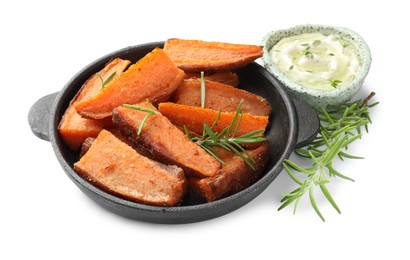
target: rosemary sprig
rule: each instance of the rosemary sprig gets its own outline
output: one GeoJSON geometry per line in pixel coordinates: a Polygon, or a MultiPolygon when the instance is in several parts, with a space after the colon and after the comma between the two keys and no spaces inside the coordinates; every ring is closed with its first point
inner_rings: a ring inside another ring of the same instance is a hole
{"type": "Polygon", "coordinates": [[[208,126],[204,121],[204,129],[201,137],[191,137],[189,130],[185,125],[184,127],[187,137],[206,151],[223,165],[225,163],[219,158],[217,153],[214,148],[216,146],[222,147],[226,150],[234,152],[237,155],[253,170],[255,170],[255,160],[246,150],[242,145],[263,142],[267,139],[260,135],[264,129],[257,130],[238,137],[235,136],[242,120],[243,112],[241,112],[242,101],[241,99],[234,116],[229,126],[225,127],[220,133],[216,133],[211,129],[218,123],[221,112],[219,112],[217,117],[211,126],[208,126]]]}
{"type": "Polygon", "coordinates": [[[312,167],[303,167],[298,165],[290,160],[285,160],[283,167],[294,182],[298,183],[299,187],[284,196],[281,201],[282,203],[278,210],[283,209],[294,201],[294,214],[295,214],[298,203],[303,195],[308,192],[311,204],[318,216],[324,221],[325,220],[319,209],[314,196],[314,190],[318,185],[323,194],[338,213],[342,213],[325,185],[330,182],[332,177],[338,177],[352,181],[352,179],[342,174],[333,167],[333,161],[337,156],[342,160],[347,158],[352,159],[360,159],[364,157],[350,155],[346,151],[348,145],[361,138],[363,128],[368,132],[368,125],[371,121],[368,109],[378,104],[377,102],[368,105],[369,99],[375,95],[373,91],[366,99],[344,104],[336,107],[331,107],[317,111],[321,122],[319,135],[313,142],[304,148],[296,149],[295,153],[303,157],[310,159],[312,163],[312,167]],[[298,178],[294,172],[299,172],[303,178],[298,178]]]}
{"type": "Polygon", "coordinates": [[[137,135],[140,135],[145,124],[147,120],[150,116],[155,115],[158,113],[150,102],[149,99],[146,99],[149,108],[146,108],[138,106],[126,104],[123,104],[123,108],[124,107],[140,111],[148,113],[146,115],[141,122],[139,127],[137,135]]]}
{"type": "Polygon", "coordinates": [[[116,72],[115,71],[112,73],[104,80],[99,73],[96,73],[96,74],[99,78],[101,82],[101,89],[104,89],[106,85],[106,83],[107,85],[109,81],[115,76],[116,72]]]}

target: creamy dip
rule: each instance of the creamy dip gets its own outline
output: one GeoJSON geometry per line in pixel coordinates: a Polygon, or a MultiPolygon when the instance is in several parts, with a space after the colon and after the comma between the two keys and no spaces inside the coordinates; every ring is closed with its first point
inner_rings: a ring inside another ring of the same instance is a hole
{"type": "Polygon", "coordinates": [[[305,87],[326,91],[334,90],[336,88],[341,88],[349,85],[354,79],[361,66],[357,48],[350,42],[335,34],[326,35],[319,33],[306,33],[281,39],[270,51],[270,55],[273,62],[288,78],[305,87]]]}

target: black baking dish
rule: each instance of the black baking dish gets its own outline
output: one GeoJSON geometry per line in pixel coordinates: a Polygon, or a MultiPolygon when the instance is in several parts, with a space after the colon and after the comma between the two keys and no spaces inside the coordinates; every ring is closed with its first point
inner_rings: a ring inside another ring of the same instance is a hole
{"type": "Polygon", "coordinates": [[[34,134],[40,138],[51,142],[54,152],[62,167],[68,176],[86,195],[105,208],[120,215],[137,220],[158,223],[187,223],[201,221],[221,216],[237,209],[249,202],[265,190],[283,169],[282,162],[287,159],[295,148],[303,146],[311,141],[317,134],[319,127],[319,122],[315,111],[305,103],[291,99],[282,86],[266,69],[254,62],[237,70],[240,83],[239,87],[266,98],[272,107],[268,128],[265,134],[269,142],[270,156],[268,164],[262,178],[249,187],[231,196],[208,203],[199,201],[195,198],[187,198],[182,205],[173,207],[149,206],[119,198],[96,187],[76,173],[73,168],[73,164],[78,160],[78,154],[71,151],[65,146],[58,132],[58,124],[69,103],[86,80],[92,75],[102,69],[109,60],[118,57],[135,62],[156,47],[163,47],[164,42],[154,42],[125,48],[107,55],[93,62],[75,75],[61,91],[42,97],[31,107],[28,117],[30,126],[34,134]]]}

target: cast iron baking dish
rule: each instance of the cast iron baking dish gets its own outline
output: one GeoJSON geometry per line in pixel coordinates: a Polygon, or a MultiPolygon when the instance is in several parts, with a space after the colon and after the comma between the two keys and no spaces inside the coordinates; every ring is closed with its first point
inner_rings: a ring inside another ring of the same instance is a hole
{"type": "Polygon", "coordinates": [[[319,128],[319,123],[316,112],[305,103],[291,99],[282,86],[267,70],[255,62],[241,68],[236,71],[239,77],[240,83],[239,87],[266,98],[272,107],[268,128],[265,135],[269,142],[270,158],[262,178],[254,184],[242,191],[225,198],[212,202],[205,202],[193,196],[188,196],[180,206],[171,207],[151,206],[130,201],[117,197],[98,188],[78,175],[73,169],[73,165],[78,159],[79,155],[69,150],[64,144],[58,132],[58,124],[69,103],[85,81],[92,75],[102,69],[109,60],[118,57],[136,62],[156,47],[163,47],[164,42],[154,42],[125,48],[107,55],[95,61],[77,73],[66,85],[61,91],[40,98],[30,109],[28,119],[32,131],[37,137],[51,142],[54,152],[62,167],[70,179],[88,196],[103,207],[117,214],[130,218],[142,221],[158,223],[188,223],[206,220],[218,217],[233,211],[248,203],[262,192],[278,175],[281,171],[283,161],[290,156],[294,148],[306,145],[316,136],[319,128]]]}

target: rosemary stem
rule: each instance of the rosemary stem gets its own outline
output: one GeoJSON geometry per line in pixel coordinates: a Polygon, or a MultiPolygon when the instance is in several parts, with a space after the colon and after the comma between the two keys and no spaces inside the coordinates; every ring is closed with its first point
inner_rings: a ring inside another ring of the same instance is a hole
{"type": "Polygon", "coordinates": [[[370,99],[374,97],[375,93],[371,92],[365,99],[343,104],[337,107],[332,107],[318,111],[320,122],[320,129],[318,137],[310,144],[303,148],[300,148],[295,151],[298,155],[311,160],[312,167],[302,167],[289,160],[285,160],[284,167],[288,174],[300,187],[285,196],[278,210],[282,209],[294,201],[296,207],[301,197],[308,192],[312,206],[319,217],[324,221],[324,217],[319,210],[317,203],[313,195],[313,189],[318,185],[323,194],[338,213],[341,212],[325,185],[331,181],[330,177],[337,177],[352,181],[354,180],[337,171],[333,166],[333,160],[337,157],[343,160],[344,158],[353,159],[361,159],[364,157],[354,156],[344,152],[350,144],[359,139],[362,135],[362,126],[367,130],[371,121],[368,109],[378,104],[377,102],[369,104],[370,99]],[[303,173],[304,178],[298,178],[293,171],[303,173]]]}
{"type": "Polygon", "coordinates": [[[367,106],[368,103],[371,99],[372,98],[374,97],[376,93],[375,92],[371,92],[363,101],[359,106],[359,108],[361,108],[365,106],[367,106]]]}

